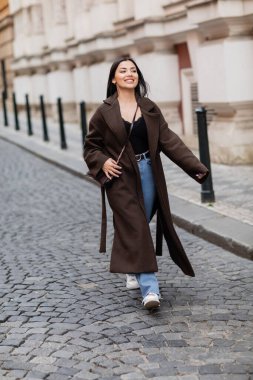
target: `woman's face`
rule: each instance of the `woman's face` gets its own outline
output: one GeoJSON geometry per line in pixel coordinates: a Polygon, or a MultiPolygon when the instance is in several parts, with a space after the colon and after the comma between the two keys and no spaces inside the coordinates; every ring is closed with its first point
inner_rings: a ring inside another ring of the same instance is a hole
{"type": "Polygon", "coordinates": [[[115,72],[115,75],[112,81],[112,83],[116,84],[117,88],[120,89],[133,89],[138,85],[138,81],[139,79],[136,67],[131,61],[125,60],[127,61],[122,61],[118,66],[115,72]]]}

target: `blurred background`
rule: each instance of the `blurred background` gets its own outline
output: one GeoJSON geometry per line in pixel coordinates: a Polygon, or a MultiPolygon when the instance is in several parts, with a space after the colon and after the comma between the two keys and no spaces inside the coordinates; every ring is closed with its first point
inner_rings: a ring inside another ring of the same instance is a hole
{"type": "Polygon", "coordinates": [[[200,104],[208,109],[208,129],[211,157],[213,162],[227,164],[253,164],[253,0],[32,0],[0,0],[0,59],[1,63],[0,88],[6,99],[8,109],[12,108],[11,96],[15,91],[18,108],[22,111],[25,105],[25,94],[28,94],[33,114],[39,113],[39,96],[44,95],[47,113],[52,119],[57,118],[56,101],[57,97],[62,97],[66,122],[79,123],[78,107],[80,101],[85,101],[89,117],[106,96],[106,86],[110,65],[116,57],[124,55],[134,57],[150,87],[149,97],[159,104],[171,128],[194,150],[197,146],[197,132],[195,109],[200,104]]]}

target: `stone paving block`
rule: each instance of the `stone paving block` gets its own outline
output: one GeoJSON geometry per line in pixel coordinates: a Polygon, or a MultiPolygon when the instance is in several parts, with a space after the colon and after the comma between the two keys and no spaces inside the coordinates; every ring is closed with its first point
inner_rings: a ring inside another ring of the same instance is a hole
{"type": "Polygon", "coordinates": [[[152,370],[160,367],[159,363],[151,363],[147,362],[149,363],[144,363],[138,364],[138,368],[140,368],[140,369],[145,371],[146,370],[152,369],[152,370]]]}
{"type": "Polygon", "coordinates": [[[91,372],[82,371],[80,372],[75,375],[74,374],[73,380],[83,380],[85,379],[90,380],[94,380],[99,379],[99,376],[101,375],[90,373],[91,372]]]}
{"type": "Polygon", "coordinates": [[[125,356],[125,355],[120,358],[121,362],[126,363],[124,364],[137,365],[144,362],[145,360],[145,358],[139,355],[137,357],[136,353],[135,355],[129,355],[125,356]]]}
{"type": "Polygon", "coordinates": [[[32,348],[30,347],[17,347],[19,348],[15,348],[12,352],[13,355],[26,355],[32,351],[32,348]]]}
{"type": "Polygon", "coordinates": [[[63,349],[62,350],[56,351],[52,354],[53,357],[62,358],[68,359],[72,357],[73,356],[73,352],[67,351],[63,349]]]}
{"type": "Polygon", "coordinates": [[[112,368],[114,376],[115,375],[119,375],[117,376],[130,373],[135,372],[136,372],[136,368],[132,366],[128,365],[121,364],[120,366],[112,368]]]}
{"type": "Polygon", "coordinates": [[[0,345],[13,347],[17,347],[22,343],[24,339],[23,338],[19,339],[21,338],[15,339],[10,339],[8,338],[4,340],[0,343],[0,345]]]}
{"type": "Polygon", "coordinates": [[[80,371],[74,368],[66,367],[63,366],[59,368],[58,367],[57,374],[62,374],[67,376],[72,379],[72,378],[75,374],[79,372],[80,371]]]}
{"type": "Polygon", "coordinates": [[[92,349],[98,346],[98,344],[96,343],[90,342],[83,339],[77,338],[72,340],[68,343],[71,343],[73,345],[78,345],[85,348],[92,349]]]}
{"type": "Polygon", "coordinates": [[[222,373],[220,366],[221,365],[213,364],[209,364],[207,365],[202,366],[199,368],[199,372],[201,375],[210,374],[218,374],[222,373]]]}
{"type": "Polygon", "coordinates": [[[90,362],[96,364],[96,365],[105,367],[109,368],[113,368],[117,366],[122,364],[122,360],[121,360],[123,355],[118,354],[118,355],[113,358],[108,358],[108,357],[101,354],[98,356],[96,355],[95,357],[90,360],[90,362]]]}
{"type": "Polygon", "coordinates": [[[122,343],[118,345],[119,349],[122,350],[122,351],[131,349],[136,350],[143,347],[142,346],[140,343],[132,342],[131,341],[127,343],[122,343]]]}
{"type": "Polygon", "coordinates": [[[13,351],[14,347],[11,345],[5,345],[7,346],[3,345],[0,345],[0,354],[4,353],[8,353],[12,351],[13,351]]]}
{"type": "Polygon", "coordinates": [[[53,373],[55,374],[51,374],[46,378],[49,380],[70,380],[70,377],[68,375],[53,373]]]}
{"type": "Polygon", "coordinates": [[[228,364],[221,365],[222,371],[223,372],[229,374],[243,374],[252,372],[253,375],[253,363],[251,363],[251,369],[248,365],[228,363],[228,364]]]}
{"type": "Polygon", "coordinates": [[[121,375],[120,378],[122,380],[142,380],[147,378],[142,374],[140,373],[132,372],[134,373],[125,374],[121,375]]]}
{"type": "Polygon", "coordinates": [[[57,359],[52,357],[46,356],[48,357],[44,356],[37,356],[33,358],[30,362],[30,363],[41,364],[53,364],[56,360],[57,359]]]}
{"type": "Polygon", "coordinates": [[[149,348],[143,347],[139,349],[141,350],[139,351],[143,354],[148,355],[155,355],[160,353],[161,351],[161,349],[160,348],[152,347],[149,348]]]}
{"type": "Polygon", "coordinates": [[[152,378],[156,376],[173,376],[177,375],[178,372],[176,368],[170,367],[159,367],[161,368],[153,369],[148,369],[144,371],[145,375],[149,378],[152,378]]]}
{"type": "Polygon", "coordinates": [[[2,376],[2,379],[3,377],[7,372],[8,371],[0,368],[0,376],[2,376]]]}
{"type": "Polygon", "coordinates": [[[23,378],[25,379],[34,380],[43,379],[47,379],[45,378],[49,375],[47,373],[38,371],[36,370],[31,370],[33,371],[29,371],[25,377],[23,378]]]}
{"type": "Polygon", "coordinates": [[[46,363],[38,364],[38,366],[36,362],[36,370],[42,372],[44,372],[48,374],[54,372],[56,372],[58,368],[52,364],[44,364],[46,363]]]}
{"type": "Polygon", "coordinates": [[[9,376],[11,376],[16,379],[23,379],[27,373],[27,371],[25,370],[11,370],[10,373],[6,374],[5,377],[8,375],[9,376]]]}
{"type": "Polygon", "coordinates": [[[32,369],[32,365],[30,363],[23,361],[21,361],[21,357],[19,357],[19,361],[14,360],[10,360],[6,361],[1,364],[2,369],[11,370],[28,370],[32,369]]]}

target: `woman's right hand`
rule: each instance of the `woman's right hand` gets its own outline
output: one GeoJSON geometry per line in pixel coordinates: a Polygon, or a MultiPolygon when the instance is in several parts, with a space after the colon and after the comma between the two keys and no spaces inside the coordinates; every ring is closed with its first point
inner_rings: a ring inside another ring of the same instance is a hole
{"type": "Polygon", "coordinates": [[[122,168],[118,165],[116,161],[111,158],[107,159],[109,160],[106,160],[102,168],[102,169],[107,177],[107,178],[111,179],[113,177],[119,177],[121,174],[121,170],[122,168]]]}

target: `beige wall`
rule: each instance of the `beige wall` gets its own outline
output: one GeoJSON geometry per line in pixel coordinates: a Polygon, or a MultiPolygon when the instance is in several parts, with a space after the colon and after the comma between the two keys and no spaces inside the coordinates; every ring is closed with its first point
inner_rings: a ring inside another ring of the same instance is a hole
{"type": "MultiPolygon", "coordinates": [[[[13,88],[13,73],[11,69],[11,64],[13,57],[13,31],[12,18],[9,11],[9,4],[8,0],[0,0],[0,60],[5,62],[5,66],[7,83],[7,90],[9,99],[13,88]]],[[[0,89],[2,93],[4,87],[2,75],[0,71],[0,89]]]]}

